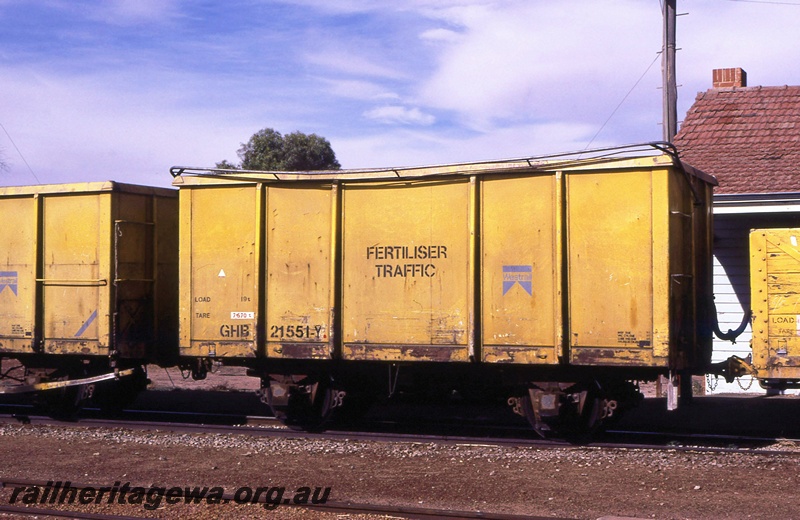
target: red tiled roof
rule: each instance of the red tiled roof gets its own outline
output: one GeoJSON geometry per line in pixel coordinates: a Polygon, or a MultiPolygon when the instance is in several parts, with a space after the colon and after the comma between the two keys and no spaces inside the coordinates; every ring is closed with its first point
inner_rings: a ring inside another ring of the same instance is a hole
{"type": "Polygon", "coordinates": [[[699,94],[688,112],[674,141],[682,160],[691,165],[716,177],[720,183],[715,193],[755,193],[800,192],[800,86],[711,89],[699,94]]]}

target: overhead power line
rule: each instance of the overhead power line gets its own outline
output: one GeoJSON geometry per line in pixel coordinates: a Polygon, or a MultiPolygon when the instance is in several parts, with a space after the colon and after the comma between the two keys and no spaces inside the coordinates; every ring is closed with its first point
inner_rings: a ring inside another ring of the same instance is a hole
{"type": "Polygon", "coordinates": [[[39,179],[33,170],[16,144],[3,124],[0,121],[0,126],[12,144],[22,160],[24,162],[31,174],[36,180],[37,184],[41,184],[39,179]]]}
{"type": "Polygon", "coordinates": [[[588,150],[594,141],[600,134],[623,104],[644,78],[662,54],[658,52],[653,60],[629,90],[604,122],[585,147],[585,150],[588,150]]]}
{"type": "Polygon", "coordinates": [[[796,2],[788,2],[772,0],[726,0],[733,2],[753,3],[762,4],[783,5],[800,7],[800,3],[796,2]]]}

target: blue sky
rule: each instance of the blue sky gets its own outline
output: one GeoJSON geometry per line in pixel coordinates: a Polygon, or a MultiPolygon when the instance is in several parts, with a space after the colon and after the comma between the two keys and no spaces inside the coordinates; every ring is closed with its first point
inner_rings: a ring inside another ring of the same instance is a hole
{"type": "MultiPolygon", "coordinates": [[[[237,162],[236,149],[256,131],[267,126],[286,134],[297,130],[327,137],[344,168],[403,166],[508,158],[661,139],[661,98],[660,84],[661,6],[657,0],[397,0],[390,2],[343,0],[229,1],[149,0],[0,0],[0,155],[8,167],[0,173],[0,185],[112,180],[167,186],[170,165],[211,166],[222,159],[237,162]]],[[[678,44],[679,120],[698,93],[711,87],[712,68],[744,67],[750,85],[800,85],[800,36],[800,1],[678,0],[678,44]]]]}

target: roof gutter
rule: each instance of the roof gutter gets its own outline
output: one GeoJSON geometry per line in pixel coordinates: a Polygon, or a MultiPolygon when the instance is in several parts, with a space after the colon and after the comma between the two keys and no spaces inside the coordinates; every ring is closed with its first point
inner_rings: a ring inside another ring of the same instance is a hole
{"type": "Polygon", "coordinates": [[[778,213],[800,213],[800,192],[786,192],[784,193],[740,194],[715,194],[713,198],[713,211],[715,215],[734,214],[755,214],[778,213]]]}

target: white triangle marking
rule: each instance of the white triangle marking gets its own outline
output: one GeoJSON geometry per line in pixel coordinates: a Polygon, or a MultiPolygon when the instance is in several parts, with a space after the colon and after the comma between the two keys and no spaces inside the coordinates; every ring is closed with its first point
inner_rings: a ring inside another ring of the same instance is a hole
{"type": "Polygon", "coordinates": [[[218,277],[226,277],[226,275],[223,269],[221,269],[218,275],[218,277]]]}

